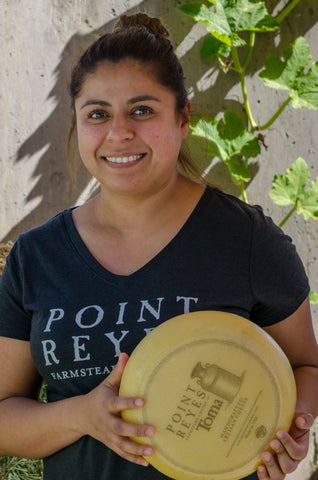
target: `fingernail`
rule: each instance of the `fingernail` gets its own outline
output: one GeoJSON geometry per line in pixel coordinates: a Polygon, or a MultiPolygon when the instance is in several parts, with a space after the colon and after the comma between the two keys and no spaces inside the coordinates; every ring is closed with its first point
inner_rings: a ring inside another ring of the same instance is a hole
{"type": "Polygon", "coordinates": [[[135,399],[135,402],[134,402],[137,407],[139,407],[143,406],[143,400],[139,398],[135,399]]]}
{"type": "Polygon", "coordinates": [[[263,465],[262,465],[258,467],[257,471],[262,474],[265,473],[266,469],[263,465]]]}
{"type": "Polygon", "coordinates": [[[153,449],[149,448],[146,448],[144,451],[144,455],[147,456],[152,456],[154,452],[153,453],[153,449]]]}
{"type": "Polygon", "coordinates": [[[149,464],[146,460],[141,460],[140,465],[147,467],[149,464]]]}
{"type": "Polygon", "coordinates": [[[304,418],[302,417],[301,416],[298,420],[298,424],[300,428],[305,428],[306,426],[306,422],[304,418]]]}
{"type": "Polygon", "coordinates": [[[283,440],[285,435],[286,434],[282,431],[278,431],[276,434],[276,435],[279,440],[283,440]]]}
{"type": "Polygon", "coordinates": [[[278,440],[273,440],[270,444],[271,448],[276,451],[280,449],[280,442],[276,441],[278,440]]]}
{"type": "Polygon", "coordinates": [[[147,427],[145,431],[145,435],[147,436],[151,436],[154,435],[155,431],[153,427],[147,427]]]}
{"type": "Polygon", "coordinates": [[[262,457],[263,461],[268,462],[271,460],[271,454],[268,452],[264,452],[266,453],[263,453],[262,457]]]}

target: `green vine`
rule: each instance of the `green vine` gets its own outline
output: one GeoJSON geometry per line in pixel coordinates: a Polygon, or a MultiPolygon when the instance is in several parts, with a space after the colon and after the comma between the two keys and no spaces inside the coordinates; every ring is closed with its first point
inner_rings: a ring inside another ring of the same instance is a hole
{"type": "Polygon", "coordinates": [[[283,10],[276,18],[277,23],[281,23],[285,18],[295,7],[300,1],[301,0],[292,0],[283,10]]]}
{"type": "Polygon", "coordinates": [[[290,97],[288,97],[286,101],[280,106],[274,115],[273,115],[269,121],[262,126],[257,126],[257,130],[261,131],[264,130],[265,130],[272,126],[272,125],[278,118],[290,102],[291,102],[292,98],[290,97]]]}
{"type": "MultiPolygon", "coordinates": [[[[209,145],[208,151],[212,158],[217,157],[226,164],[233,182],[239,187],[242,199],[248,203],[246,188],[250,181],[249,160],[259,155],[261,151],[260,143],[264,137],[260,133],[271,127],[278,119],[289,104],[296,108],[318,109],[318,62],[313,62],[309,46],[305,38],[299,37],[277,57],[272,55],[266,58],[259,76],[267,87],[289,92],[287,98],[277,109],[270,119],[259,125],[255,121],[246,86],[246,71],[254,52],[256,34],[277,31],[281,23],[301,0],[291,0],[275,18],[268,13],[265,2],[249,0],[208,0],[213,6],[213,10],[199,2],[183,4],[179,9],[196,21],[206,24],[207,32],[201,52],[203,59],[209,62],[216,58],[225,73],[230,70],[236,72],[240,81],[242,100],[247,119],[246,123],[234,112],[226,111],[222,119],[210,118],[200,119],[191,126],[193,135],[206,139],[209,145]],[[244,46],[246,50],[244,61],[240,62],[239,51],[244,46]],[[240,36],[244,31],[249,33],[248,43],[240,36]]],[[[310,172],[305,159],[298,158],[284,174],[276,174],[269,195],[276,204],[283,206],[291,205],[291,209],[278,225],[283,227],[296,211],[307,220],[318,220],[318,178],[314,179],[309,186],[310,172]]],[[[311,299],[313,304],[318,302],[318,295],[312,292],[311,299]]]]}

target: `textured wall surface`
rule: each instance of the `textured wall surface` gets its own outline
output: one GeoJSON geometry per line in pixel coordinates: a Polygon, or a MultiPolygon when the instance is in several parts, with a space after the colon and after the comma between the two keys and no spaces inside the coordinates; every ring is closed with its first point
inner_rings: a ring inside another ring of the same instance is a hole
{"type": "MultiPolygon", "coordinates": [[[[152,16],[160,16],[170,32],[184,67],[191,96],[194,112],[216,116],[226,109],[231,109],[244,116],[240,100],[240,90],[237,77],[231,72],[226,75],[217,69],[215,64],[208,64],[201,60],[199,52],[205,30],[204,25],[195,25],[191,19],[178,12],[177,7],[187,1],[167,0],[42,0],[35,2],[24,0],[0,0],[1,14],[0,20],[1,56],[0,106],[2,117],[0,124],[0,184],[1,192],[0,215],[0,241],[15,240],[18,234],[43,222],[61,210],[85,200],[90,194],[92,186],[83,169],[79,168],[77,184],[72,183],[68,174],[66,156],[66,140],[71,118],[67,87],[67,82],[72,67],[81,52],[99,34],[110,30],[120,13],[142,11],[152,16]]],[[[318,177],[318,137],[317,133],[318,111],[295,110],[289,105],[278,122],[265,133],[265,145],[253,168],[254,176],[247,192],[250,202],[261,204],[267,213],[278,223],[288,211],[274,205],[268,196],[274,173],[283,172],[301,155],[308,162],[313,178],[318,177]]],[[[314,60],[318,60],[318,29],[316,0],[303,0],[282,24],[280,34],[265,34],[258,38],[254,55],[249,68],[247,86],[256,120],[262,125],[266,122],[285,98],[287,94],[264,87],[258,76],[263,60],[269,53],[277,55],[297,37],[303,35],[309,42],[314,60]]],[[[311,280],[312,288],[318,291],[318,271],[317,266],[318,244],[318,223],[313,221],[307,222],[296,216],[286,224],[285,231],[292,236],[311,280]]],[[[214,158],[211,170],[212,178],[226,190],[236,193],[231,186],[224,166],[214,158]]],[[[311,471],[314,452],[312,443],[312,449],[299,472],[289,476],[290,480],[308,480],[311,471]]],[[[277,12],[289,2],[285,0],[267,0],[269,11],[277,12]]],[[[203,157],[199,140],[189,140],[195,155],[200,161],[203,157]]],[[[315,326],[318,321],[318,308],[313,307],[315,326]]]]}

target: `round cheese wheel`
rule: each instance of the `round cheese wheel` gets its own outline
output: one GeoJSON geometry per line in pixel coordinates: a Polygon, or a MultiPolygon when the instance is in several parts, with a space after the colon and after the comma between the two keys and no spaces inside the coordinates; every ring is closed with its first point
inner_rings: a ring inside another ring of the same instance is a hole
{"type": "Polygon", "coordinates": [[[152,437],[133,437],[136,442],[153,446],[156,453],[150,457],[145,457],[150,464],[169,477],[179,480],[237,480],[255,471],[260,462],[260,454],[268,448],[278,429],[289,430],[294,413],[296,400],[296,389],[293,373],[287,357],[273,339],[258,326],[239,316],[219,311],[200,311],[174,317],[154,329],[138,344],[127,363],[122,379],[119,394],[123,396],[138,396],[145,400],[144,406],[139,409],[122,411],[122,418],[131,423],[152,425],[157,430],[152,437]]]}

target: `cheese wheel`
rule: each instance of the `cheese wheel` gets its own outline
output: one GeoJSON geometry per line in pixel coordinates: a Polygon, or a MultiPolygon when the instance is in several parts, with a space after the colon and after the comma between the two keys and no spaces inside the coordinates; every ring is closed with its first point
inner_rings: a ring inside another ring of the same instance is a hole
{"type": "Polygon", "coordinates": [[[179,480],[237,480],[255,471],[260,462],[260,453],[266,450],[278,429],[289,430],[295,410],[296,396],[295,380],[288,359],[273,339],[259,327],[240,316],[218,311],[200,311],[174,317],[155,328],[136,347],[127,363],[122,379],[119,394],[123,396],[138,396],[145,400],[144,406],[139,409],[122,411],[122,418],[131,423],[153,425],[156,430],[154,436],[133,438],[136,442],[153,446],[156,453],[150,457],[145,457],[150,464],[169,477],[179,480]]]}

